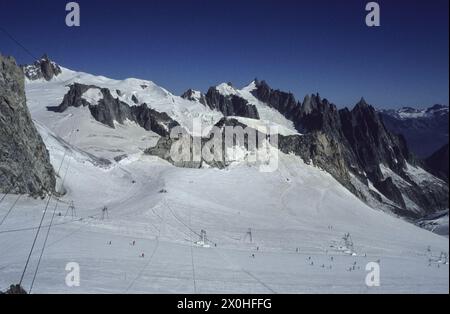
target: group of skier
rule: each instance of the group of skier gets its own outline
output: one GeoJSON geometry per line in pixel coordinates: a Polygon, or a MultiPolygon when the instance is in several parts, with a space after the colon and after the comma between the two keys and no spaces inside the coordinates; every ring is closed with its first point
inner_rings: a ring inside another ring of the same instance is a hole
{"type": "MultiPolygon", "coordinates": [[[[132,240],[134,241],[130,242],[130,246],[135,246],[136,244],[136,240],[132,240]]],[[[140,252],[142,253],[138,256],[141,258],[144,258],[145,257],[145,253],[144,252],[140,252]]],[[[111,240],[107,242],[107,245],[112,246],[112,242],[111,240]]]]}

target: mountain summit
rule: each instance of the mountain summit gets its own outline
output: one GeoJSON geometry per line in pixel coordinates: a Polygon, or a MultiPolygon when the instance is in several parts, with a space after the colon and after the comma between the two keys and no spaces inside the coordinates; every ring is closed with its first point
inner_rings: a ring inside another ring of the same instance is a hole
{"type": "Polygon", "coordinates": [[[61,68],[54,62],[50,60],[48,56],[45,54],[38,60],[37,60],[31,65],[21,66],[27,79],[31,80],[46,79],[44,80],[49,81],[53,78],[61,74],[61,68]]]}

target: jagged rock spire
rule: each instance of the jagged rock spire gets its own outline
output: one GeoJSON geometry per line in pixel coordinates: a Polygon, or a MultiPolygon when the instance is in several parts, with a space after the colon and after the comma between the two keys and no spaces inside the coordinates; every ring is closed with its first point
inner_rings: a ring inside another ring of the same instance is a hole
{"type": "Polygon", "coordinates": [[[23,71],[26,77],[30,80],[36,80],[44,78],[47,82],[48,81],[61,74],[62,72],[61,68],[54,62],[49,58],[47,54],[44,54],[40,59],[35,61],[32,65],[28,65],[22,66],[23,71]]]}
{"type": "Polygon", "coordinates": [[[368,104],[364,98],[365,97],[361,97],[360,101],[357,103],[357,106],[364,106],[364,107],[368,106],[368,104]]]}

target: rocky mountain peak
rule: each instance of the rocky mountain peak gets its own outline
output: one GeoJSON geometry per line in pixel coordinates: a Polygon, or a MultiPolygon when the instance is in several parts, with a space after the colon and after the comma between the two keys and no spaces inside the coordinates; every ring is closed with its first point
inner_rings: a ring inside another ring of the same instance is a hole
{"type": "Polygon", "coordinates": [[[312,109],[311,101],[311,97],[308,93],[304,98],[302,105],[302,110],[303,112],[308,114],[311,113],[312,109]]]}
{"type": "Polygon", "coordinates": [[[379,117],[374,107],[367,103],[364,99],[365,98],[361,98],[361,99],[354,107],[351,111],[355,114],[365,116],[370,116],[375,120],[379,120],[379,117]]]}
{"type": "Polygon", "coordinates": [[[369,106],[365,99],[363,98],[365,97],[361,97],[360,101],[356,104],[356,107],[367,107],[369,106]]]}
{"type": "Polygon", "coordinates": [[[194,101],[198,100],[205,96],[202,92],[189,88],[188,90],[184,92],[181,96],[181,98],[189,100],[194,101]]]}
{"type": "Polygon", "coordinates": [[[35,61],[32,65],[28,65],[22,66],[23,71],[25,75],[29,80],[33,80],[44,79],[48,81],[61,74],[62,72],[61,68],[46,55],[48,54],[44,54],[41,58],[35,61]]]}
{"type": "Polygon", "coordinates": [[[211,86],[205,96],[206,105],[210,108],[214,110],[220,111],[224,116],[238,116],[255,119],[259,119],[259,114],[257,108],[242,97],[239,94],[234,88],[227,83],[224,83],[212,88],[211,86]]]}
{"type": "Polygon", "coordinates": [[[264,80],[260,80],[256,78],[255,78],[254,82],[256,87],[259,88],[271,89],[267,82],[264,80]]]}
{"type": "Polygon", "coordinates": [[[198,92],[192,89],[188,89],[188,90],[184,92],[181,96],[182,98],[186,99],[193,98],[196,94],[198,92]]]}
{"type": "Polygon", "coordinates": [[[108,88],[103,88],[92,85],[87,85],[76,83],[69,86],[69,91],[64,97],[62,102],[59,106],[46,108],[50,111],[62,113],[70,107],[87,107],[90,111],[94,119],[112,128],[116,128],[116,122],[123,125],[127,120],[135,122],[147,131],[152,131],[162,136],[167,136],[172,128],[179,125],[177,122],[170,118],[168,114],[164,112],[159,112],[148,107],[147,103],[142,103],[138,105],[131,105],[113,96],[108,88]],[[99,96],[96,103],[92,103],[86,99],[86,93],[94,89],[99,96]]]}
{"type": "MultiPolygon", "coordinates": [[[[338,110],[336,106],[316,93],[305,97],[303,102],[300,106],[291,93],[271,89],[265,82],[259,82],[252,94],[261,101],[276,109],[288,119],[292,121],[302,136],[295,136],[281,137],[280,146],[282,151],[296,153],[307,161],[311,160],[330,173],[340,182],[350,190],[356,193],[351,176],[359,177],[364,183],[370,181],[384,196],[395,203],[394,212],[403,213],[407,206],[405,200],[412,200],[426,212],[429,208],[442,208],[447,200],[445,187],[435,187],[437,191],[423,193],[422,188],[411,184],[405,169],[416,162],[410,153],[405,140],[402,136],[391,133],[386,128],[378,112],[362,98],[351,110],[347,108],[338,110]],[[386,169],[408,183],[401,185],[385,174],[386,169]]],[[[377,199],[382,198],[378,194],[377,199]]]]}
{"type": "Polygon", "coordinates": [[[191,89],[189,89],[181,95],[182,98],[188,100],[193,101],[197,101],[204,105],[206,105],[206,100],[205,96],[202,92],[191,89]]]}
{"type": "Polygon", "coordinates": [[[426,109],[426,113],[431,114],[448,114],[449,110],[449,107],[447,106],[442,105],[438,104],[436,104],[430,107],[431,108],[426,109]]]}

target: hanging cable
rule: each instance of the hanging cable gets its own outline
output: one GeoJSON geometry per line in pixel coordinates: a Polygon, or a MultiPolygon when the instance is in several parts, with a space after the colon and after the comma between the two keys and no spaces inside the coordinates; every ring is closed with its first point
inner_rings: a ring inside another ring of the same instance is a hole
{"type": "MultiPolygon", "coordinates": [[[[29,293],[31,294],[34,284],[39,268],[43,254],[44,254],[45,249],[53,222],[55,217],[59,202],[56,200],[55,206],[53,212],[50,223],[47,230],[46,236],[44,242],[38,261],[33,277],[32,282],[30,286],[29,293]]],[[[61,187],[64,185],[66,178],[68,172],[70,167],[71,161],[71,159],[69,159],[68,165],[61,183],[61,187]]]]}
{"type": "MultiPolygon", "coordinates": [[[[22,285],[23,280],[32,254],[38,237],[44,220],[46,214],[48,209],[48,207],[52,198],[52,194],[49,194],[48,200],[47,202],[42,216],[36,233],[29,253],[19,282],[19,285],[22,285]]],[[[67,149],[64,149],[64,154],[59,167],[57,174],[59,176],[65,158],[67,154],[67,149]]]]}
{"type": "Polygon", "coordinates": [[[44,218],[48,208],[49,204],[51,200],[51,194],[50,194],[42,216],[36,233],[34,239],[29,253],[20,279],[19,284],[21,286],[30,260],[32,254],[42,225],[44,218]]]}
{"type": "Polygon", "coordinates": [[[44,242],[43,247],[40,254],[38,261],[33,277],[28,293],[31,294],[34,284],[37,274],[41,261],[45,248],[49,235],[54,219],[55,215],[58,205],[58,201],[56,201],[56,202],[51,219],[50,223],[48,227],[44,242]]]}
{"type": "Polygon", "coordinates": [[[0,226],[2,225],[13,209],[22,196],[22,194],[19,194],[19,195],[8,211],[0,222],[0,226]]]}
{"type": "Polygon", "coordinates": [[[12,189],[14,187],[10,187],[6,193],[4,194],[0,200],[0,205],[12,189]]]}
{"type": "Polygon", "coordinates": [[[23,45],[13,36],[7,31],[2,27],[0,25],[0,31],[1,31],[11,40],[15,43],[21,48],[30,56],[35,60],[37,60],[37,58],[23,45]]]}

